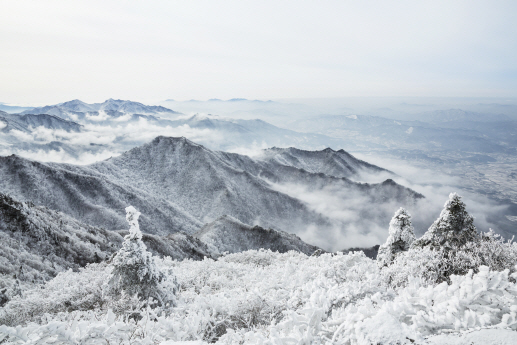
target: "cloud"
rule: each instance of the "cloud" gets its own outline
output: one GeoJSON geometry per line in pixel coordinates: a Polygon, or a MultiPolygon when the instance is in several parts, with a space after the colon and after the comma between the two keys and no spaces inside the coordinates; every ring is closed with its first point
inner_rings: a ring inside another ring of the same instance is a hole
{"type": "MultiPolygon", "coordinates": [[[[415,228],[418,234],[422,234],[439,215],[448,197],[451,192],[458,192],[467,206],[467,211],[475,217],[475,223],[479,230],[485,232],[491,228],[500,233],[507,235],[508,229],[502,221],[508,209],[508,205],[501,204],[481,194],[471,192],[462,188],[463,182],[460,177],[447,175],[434,170],[417,167],[401,160],[373,155],[353,154],[358,158],[383,167],[394,172],[400,176],[393,178],[396,182],[412,189],[424,195],[426,199],[421,201],[414,207],[409,209],[417,226],[415,228]]],[[[363,180],[371,182],[381,182],[374,176],[362,175],[363,180]]]]}
{"type": "Polygon", "coordinates": [[[103,111],[104,110],[100,110],[99,109],[98,114],[86,114],[86,119],[92,121],[100,122],[101,121],[105,121],[110,119],[110,116],[103,111]]]}
{"type": "Polygon", "coordinates": [[[145,118],[141,118],[137,121],[107,125],[103,124],[86,124],[81,132],[70,132],[60,129],[50,129],[43,126],[32,128],[32,132],[24,132],[14,129],[6,133],[0,133],[0,140],[11,146],[1,149],[0,154],[4,155],[15,154],[31,159],[42,161],[64,162],[78,164],[88,164],[114,156],[118,155],[132,148],[149,142],[158,136],[185,137],[191,140],[213,148],[218,148],[227,140],[222,133],[209,129],[199,129],[184,125],[176,127],[162,126],[149,122],[145,118]],[[68,146],[70,150],[54,147],[52,143],[60,143],[68,146]]]}
{"type": "Polygon", "coordinates": [[[67,163],[77,165],[85,165],[110,158],[116,156],[120,154],[105,150],[97,153],[85,152],[80,153],[77,155],[73,155],[62,149],[56,150],[45,150],[41,149],[33,150],[17,150],[2,148],[0,148],[0,156],[15,154],[21,157],[42,162],[48,162],[67,163]]]}
{"type": "Polygon", "coordinates": [[[393,201],[372,203],[372,199],[364,192],[354,191],[339,185],[330,185],[320,189],[316,189],[312,186],[301,184],[279,184],[270,182],[273,189],[298,199],[305,203],[310,210],[322,215],[329,220],[330,225],[326,226],[310,224],[304,229],[299,229],[296,233],[306,242],[317,245],[325,249],[334,251],[346,249],[352,247],[368,247],[382,243],[386,240],[388,233],[388,224],[393,214],[402,204],[393,201]]]}
{"type": "Polygon", "coordinates": [[[263,140],[260,144],[256,141],[254,141],[249,145],[251,146],[244,146],[232,147],[225,149],[226,152],[237,153],[237,154],[246,155],[250,157],[255,157],[259,156],[263,154],[263,150],[269,148],[270,146],[263,140]]]}
{"type": "Polygon", "coordinates": [[[466,204],[468,212],[474,216],[475,224],[479,231],[486,232],[491,228],[507,237],[511,237],[507,218],[508,206],[497,203],[483,195],[472,193],[459,187],[462,182],[460,178],[447,175],[431,170],[417,167],[400,160],[396,160],[378,156],[357,154],[356,157],[391,170],[400,176],[396,177],[388,173],[374,174],[363,174],[355,180],[359,182],[380,183],[390,177],[400,184],[424,195],[426,199],[421,199],[413,203],[403,203],[391,201],[373,203],[367,195],[337,186],[330,185],[320,189],[305,184],[277,184],[269,182],[274,189],[303,201],[309,209],[329,219],[330,226],[309,224],[304,228],[294,230],[306,242],[317,245],[327,250],[340,250],[352,247],[366,247],[384,243],[388,235],[389,221],[399,207],[405,207],[411,215],[417,237],[421,236],[439,216],[451,192],[458,192],[466,204]]]}

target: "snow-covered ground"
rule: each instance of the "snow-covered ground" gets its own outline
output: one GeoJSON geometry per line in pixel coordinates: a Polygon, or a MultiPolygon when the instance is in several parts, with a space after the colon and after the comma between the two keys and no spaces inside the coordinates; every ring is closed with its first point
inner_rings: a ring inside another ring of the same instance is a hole
{"type": "Polygon", "coordinates": [[[8,339],[5,344],[85,344],[90,343],[157,344],[161,342],[172,344],[177,341],[215,342],[221,344],[471,344],[511,344],[517,337],[517,285],[509,280],[508,271],[494,272],[484,268],[478,273],[454,277],[451,285],[444,283],[426,286],[416,278],[409,281],[405,288],[393,289],[387,286],[376,263],[362,254],[308,256],[292,252],[282,254],[261,250],[228,255],[216,261],[209,259],[202,261],[160,261],[160,267],[172,269],[177,279],[178,291],[176,306],[167,311],[144,309],[141,320],[127,318],[135,309],[110,302],[101,294],[110,275],[107,264],[94,264],[78,273],[69,272],[61,274],[45,287],[26,292],[23,298],[11,301],[1,313],[0,339],[8,339]],[[83,302],[98,306],[88,311],[73,311],[83,302]]]}

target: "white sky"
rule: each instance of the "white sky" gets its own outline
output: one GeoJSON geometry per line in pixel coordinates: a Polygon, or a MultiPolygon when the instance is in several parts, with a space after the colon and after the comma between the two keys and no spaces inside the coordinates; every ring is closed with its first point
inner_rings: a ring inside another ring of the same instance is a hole
{"type": "Polygon", "coordinates": [[[179,100],[240,97],[256,99],[363,96],[486,96],[517,97],[517,1],[344,1],[105,1],[46,1],[0,0],[0,102],[23,104],[51,104],[77,98],[89,102],[99,102],[110,97],[143,101],[171,98],[179,100]]]}

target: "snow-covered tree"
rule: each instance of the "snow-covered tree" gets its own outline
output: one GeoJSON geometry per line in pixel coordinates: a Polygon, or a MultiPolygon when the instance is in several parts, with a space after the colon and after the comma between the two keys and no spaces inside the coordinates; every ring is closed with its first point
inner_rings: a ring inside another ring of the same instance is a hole
{"type": "Polygon", "coordinates": [[[411,223],[411,215],[402,207],[394,213],[395,214],[391,220],[389,226],[389,235],[385,243],[379,247],[379,251],[377,256],[377,260],[379,267],[383,267],[392,263],[398,253],[407,251],[415,239],[414,229],[411,223]]]}
{"type": "Polygon", "coordinates": [[[433,249],[456,250],[470,242],[474,242],[480,239],[476,228],[473,223],[474,219],[466,210],[465,204],[461,201],[461,197],[456,193],[451,193],[439,217],[422,237],[414,242],[412,246],[419,247],[424,247],[428,246],[433,249]]]}
{"type": "MultiPolygon", "coordinates": [[[[399,251],[397,255],[392,255],[389,249],[390,239],[379,249],[378,262],[380,267],[388,266],[382,270],[382,275],[388,284],[397,287],[407,284],[411,276],[418,277],[426,284],[433,285],[445,282],[451,283],[451,275],[465,275],[471,270],[477,274],[482,266],[486,266],[495,271],[501,271],[508,270],[512,275],[517,269],[517,244],[507,241],[492,231],[485,233],[479,234],[473,223],[473,217],[469,215],[464,204],[456,193],[451,193],[439,217],[422,237],[414,241],[408,251],[399,251]]],[[[510,277],[511,282],[516,278],[510,277]]],[[[391,222],[390,224],[390,237],[391,235],[391,222]]]]}
{"type": "Polygon", "coordinates": [[[161,271],[151,253],[146,250],[146,247],[142,240],[142,234],[139,228],[138,219],[140,213],[134,207],[130,206],[126,208],[126,218],[130,226],[129,233],[124,239],[122,246],[113,259],[112,264],[113,268],[111,274],[109,285],[111,292],[118,293],[124,292],[125,294],[130,296],[137,295],[142,299],[146,300],[150,298],[155,298],[161,305],[172,302],[171,296],[173,295],[175,290],[174,277],[161,271]],[[168,279],[168,284],[164,284],[168,279]]]}

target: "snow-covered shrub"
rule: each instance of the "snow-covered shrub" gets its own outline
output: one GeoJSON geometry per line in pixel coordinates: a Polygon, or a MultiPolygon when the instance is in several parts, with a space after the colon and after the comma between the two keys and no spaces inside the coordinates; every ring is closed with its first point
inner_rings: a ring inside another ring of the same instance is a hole
{"type": "Polygon", "coordinates": [[[389,226],[389,235],[385,243],[379,247],[379,250],[376,258],[379,266],[381,267],[389,265],[393,262],[398,253],[403,252],[408,250],[415,239],[414,229],[411,223],[411,216],[402,206],[395,214],[391,220],[389,226]]]}
{"type": "Polygon", "coordinates": [[[108,277],[107,265],[104,263],[99,264],[91,264],[77,272],[68,271],[59,273],[55,278],[51,280],[41,287],[37,287],[24,291],[22,296],[17,296],[11,299],[4,307],[0,309],[0,324],[13,325],[24,324],[28,322],[41,322],[41,317],[47,314],[56,314],[60,312],[71,312],[77,310],[94,310],[99,308],[107,302],[103,296],[103,286],[108,277]]]}
{"type": "Polygon", "coordinates": [[[153,255],[145,249],[146,247],[142,240],[142,234],[139,228],[138,219],[140,214],[134,207],[130,206],[126,208],[126,218],[130,226],[129,233],[125,238],[121,248],[116,254],[111,263],[112,269],[109,281],[110,294],[115,295],[119,295],[123,292],[128,296],[138,295],[142,300],[154,299],[161,305],[173,304],[176,286],[174,276],[170,270],[164,271],[160,270],[153,255]]]}
{"type": "MultiPolygon", "coordinates": [[[[224,256],[217,260],[207,259],[202,261],[161,259],[155,260],[159,268],[168,267],[175,271],[178,282],[177,305],[165,314],[149,307],[140,309],[138,318],[130,318],[121,313],[115,313],[105,308],[83,311],[61,312],[42,315],[40,323],[14,327],[0,326],[0,342],[6,338],[5,344],[99,343],[158,344],[164,341],[192,341],[204,344],[211,342],[223,344],[424,344],[425,336],[443,331],[472,330],[481,327],[517,329],[517,285],[509,279],[509,270],[497,272],[481,266],[478,273],[470,272],[464,276],[450,276],[451,284],[426,285],[420,278],[410,278],[405,286],[394,290],[384,284],[376,262],[359,253],[331,255],[327,253],[317,257],[291,252],[283,254],[267,251],[250,251],[224,256]]],[[[83,279],[79,277],[84,271],[70,274],[70,283],[76,289],[92,278],[93,272],[87,273],[83,279]]],[[[58,293],[58,279],[53,289],[45,294],[58,293]]],[[[91,265],[98,273],[101,265],[91,265]]],[[[134,304],[136,310],[141,302],[136,300],[134,304]]],[[[33,303],[42,303],[33,298],[33,303]]]]}
{"type": "Polygon", "coordinates": [[[517,262],[517,243],[510,240],[505,241],[505,239],[500,235],[494,233],[491,228],[488,233],[481,233],[481,238],[477,245],[476,252],[482,265],[485,265],[496,271],[502,271],[508,268],[512,274],[517,270],[516,264],[517,262]]]}

